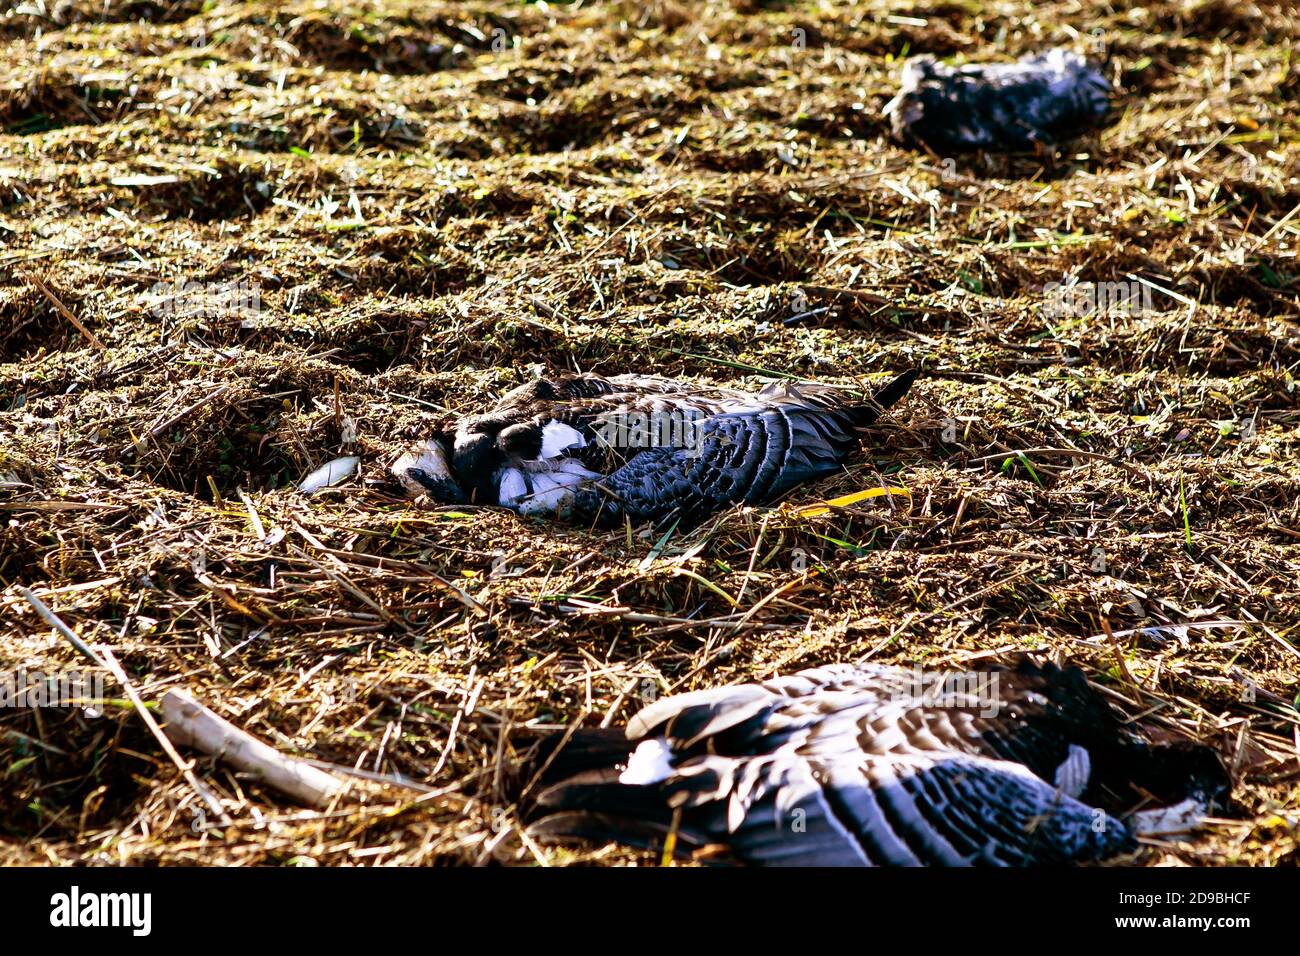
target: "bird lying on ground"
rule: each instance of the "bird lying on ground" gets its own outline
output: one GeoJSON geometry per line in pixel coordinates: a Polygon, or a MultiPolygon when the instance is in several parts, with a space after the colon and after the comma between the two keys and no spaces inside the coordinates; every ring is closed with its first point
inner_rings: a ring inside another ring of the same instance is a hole
{"type": "Polygon", "coordinates": [[[426,494],[438,502],[501,505],[525,514],[555,516],[598,525],[678,519],[689,526],[734,503],[768,503],[798,484],[837,471],[859,442],[859,433],[908,391],[917,374],[910,370],[893,379],[868,400],[831,386],[785,383],[771,384],[756,394],[721,388],[701,388],[655,376],[623,375],[606,378],[588,373],[534,381],[507,393],[492,411],[460,420],[453,432],[438,434],[401,457],[391,470],[410,494],[426,494]]]}
{"type": "Polygon", "coordinates": [[[957,67],[947,66],[928,54],[909,59],[903,68],[901,92],[884,107],[896,136],[905,141],[918,142],[938,154],[977,150],[1008,151],[1043,148],[1076,136],[1099,124],[1109,112],[1110,85],[1097,68],[1076,52],[1058,48],[1007,64],[975,64],[957,67]]]}
{"type": "Polygon", "coordinates": [[[616,730],[581,730],[544,739],[521,779],[530,836],[549,842],[600,841],[659,848],[671,832],[677,848],[760,865],[1030,865],[1093,861],[1137,849],[1137,836],[1188,830],[1214,802],[1227,798],[1229,779],[1213,750],[1184,742],[1153,746],[1130,732],[1076,667],[1040,666],[1024,658],[1016,667],[945,674],[868,664],[827,666],[757,684],[736,685],[665,698],[639,711],[622,734],[616,730]],[[1148,799],[1174,805],[1117,816],[1148,799]]]}

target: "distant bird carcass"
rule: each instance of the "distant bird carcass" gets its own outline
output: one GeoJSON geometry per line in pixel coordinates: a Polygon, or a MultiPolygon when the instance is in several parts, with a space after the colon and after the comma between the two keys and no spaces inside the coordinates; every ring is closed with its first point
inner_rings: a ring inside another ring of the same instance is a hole
{"type": "Polygon", "coordinates": [[[639,711],[622,734],[615,730],[581,730],[547,739],[525,771],[528,789],[522,802],[534,837],[548,842],[619,842],[658,849],[672,833],[677,848],[759,865],[1041,865],[1095,861],[1137,849],[1137,837],[1188,830],[1228,791],[1228,777],[1213,750],[1187,742],[1154,746],[1131,734],[1078,670],[1022,661],[1018,666],[947,677],[880,665],[833,665],[757,684],[725,687],[665,698],[639,711]],[[1134,809],[1150,794],[1166,804],[1117,816],[1115,808],[1134,809]]]}
{"type": "Polygon", "coordinates": [[[755,393],[719,388],[702,388],[655,376],[582,374],[535,381],[507,393],[491,412],[462,419],[453,431],[438,434],[401,457],[391,470],[410,494],[425,494],[438,502],[501,505],[523,514],[551,516],[600,525],[679,519],[688,526],[735,503],[759,504],[772,501],[796,485],[835,472],[859,443],[861,431],[906,394],[916,375],[911,371],[900,374],[868,399],[825,385],[778,383],[755,393]]]}
{"type": "Polygon", "coordinates": [[[945,65],[929,54],[910,58],[903,67],[901,91],[884,107],[894,132],[902,141],[919,143],[939,154],[978,150],[1009,151],[1045,148],[1079,135],[1101,123],[1109,111],[1111,87],[1101,72],[1081,55],[1059,47],[1006,64],[975,64],[956,67],[945,65]]]}

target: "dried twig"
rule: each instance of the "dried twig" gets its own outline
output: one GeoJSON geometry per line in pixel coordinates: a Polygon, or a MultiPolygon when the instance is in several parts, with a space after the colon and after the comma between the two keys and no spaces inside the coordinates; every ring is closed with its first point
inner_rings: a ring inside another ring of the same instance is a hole
{"type": "Polygon", "coordinates": [[[66,320],[94,347],[101,350],[106,348],[105,344],[73,314],[49,287],[42,278],[35,273],[27,273],[26,276],[36,287],[61,316],[66,320]]]}
{"type": "Polygon", "coordinates": [[[224,823],[229,823],[230,819],[216,797],[194,774],[191,763],[184,760],[175,749],[143,702],[124,670],[108,648],[102,648],[97,651],[87,644],[37,597],[29,589],[21,588],[20,592],[42,618],[81,653],[96,664],[112,673],[125,692],[143,721],[190,785],[214,814],[224,823]]]}
{"type": "Polygon", "coordinates": [[[346,790],[346,785],[334,776],[303,761],[282,754],[224,719],[181,690],[171,689],[163,696],[162,707],[166,722],[166,733],[178,744],[195,748],[254,776],[263,783],[306,805],[321,808],[326,807],[346,790]]]}

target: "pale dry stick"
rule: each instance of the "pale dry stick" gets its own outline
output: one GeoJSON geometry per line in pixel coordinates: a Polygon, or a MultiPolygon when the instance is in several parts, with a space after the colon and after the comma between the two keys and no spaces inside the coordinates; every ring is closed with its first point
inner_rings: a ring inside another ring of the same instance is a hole
{"type": "Polygon", "coordinates": [[[729,642],[718,648],[706,657],[704,661],[697,665],[667,688],[666,695],[674,694],[689,681],[716,663],[721,661],[734,651],[738,643],[738,639],[729,642]]]}
{"type": "Polygon", "coordinates": [[[504,792],[503,777],[504,761],[508,735],[513,726],[513,721],[510,716],[515,705],[515,700],[513,691],[508,694],[503,708],[505,713],[500,719],[497,735],[496,748],[493,765],[493,771],[492,794],[499,796],[504,792]]]}
{"type": "Polygon", "coordinates": [[[477,702],[478,697],[487,681],[482,679],[476,686],[475,681],[477,665],[472,665],[466,681],[466,696],[457,710],[450,727],[446,744],[433,770],[429,775],[429,779],[434,779],[446,763],[455,745],[460,724],[464,716],[472,712],[477,702]]]}
{"type": "Polygon", "coordinates": [[[1122,649],[1111,628],[1108,617],[1103,615],[1101,619],[1102,628],[1114,653],[1118,668],[1133,692],[1137,703],[1141,705],[1141,695],[1140,686],[1134,679],[1128,668],[1122,649]]]}
{"type": "Polygon", "coordinates": [[[773,512],[769,511],[764,514],[754,546],[751,552],[749,561],[735,600],[737,607],[743,599],[754,569],[758,553],[765,535],[769,519],[773,512]]]}
{"type": "Polygon", "coordinates": [[[167,756],[173,761],[187,782],[213,813],[226,826],[232,822],[217,799],[202,783],[193,772],[193,764],[184,760],[175,749],[155,719],[145,706],[127,675],[108,648],[103,648],[98,652],[85,642],[65,623],[28,589],[20,587],[19,592],[45,621],[73,645],[75,649],[98,666],[109,671],[120,684],[147,727],[159,742],[167,756]]]}
{"type": "MultiPolygon", "coordinates": [[[[529,296],[528,301],[540,312],[546,317],[562,323],[566,321],[564,315],[537,296],[529,296]]],[[[536,322],[539,328],[547,328],[536,322]]],[[[547,329],[547,331],[557,331],[552,329],[547,329]]]]}
{"type": "Polygon", "coordinates": [[[778,587],[750,607],[732,626],[733,632],[740,631],[758,611],[787,590],[803,583],[802,579],[796,579],[778,587]]]}
{"type": "Polygon", "coordinates": [[[316,808],[328,807],[346,788],[346,784],[333,775],[300,760],[283,754],[227,721],[181,690],[171,689],[162,698],[162,709],[167,722],[165,731],[176,743],[194,748],[228,763],[238,770],[249,773],[270,787],[306,805],[316,808]]]}
{"type": "Polygon", "coordinates": [[[1300,211],[1300,203],[1279,220],[1262,236],[1257,241],[1250,251],[1255,252],[1300,211]]]}
{"type": "Polygon", "coordinates": [[[602,719],[599,727],[603,729],[610,726],[623,702],[634,688],[638,686],[644,678],[634,676],[622,687],[602,719]]]}
{"type": "Polygon", "coordinates": [[[1171,625],[1154,625],[1147,627],[1139,627],[1113,631],[1109,633],[1093,635],[1087,638],[1068,638],[1075,643],[1096,644],[1111,638],[1122,638],[1153,631],[1172,631],[1178,628],[1183,628],[1187,630],[1202,630],[1233,627],[1247,627],[1247,621],[1225,620],[1197,622],[1171,625]]]}
{"type": "Polygon", "coordinates": [[[486,841],[480,854],[473,865],[477,867],[487,866],[495,849],[515,828],[515,823],[509,823],[498,832],[494,834],[486,841]]]}
{"type": "Polygon", "coordinates": [[[1156,291],[1157,291],[1186,305],[1193,309],[1199,305],[1195,300],[1173,290],[1157,284],[1141,276],[1131,273],[1126,273],[1126,277],[1156,291]]]}
{"type": "MultiPolygon", "coordinates": [[[[591,617],[605,616],[625,622],[658,625],[665,625],[650,633],[668,632],[699,627],[721,628],[734,627],[735,623],[742,615],[727,615],[711,618],[691,619],[631,611],[625,608],[609,608],[589,605],[581,606],[570,604],[543,604],[524,598],[508,597],[507,601],[510,605],[539,611],[543,609],[555,611],[559,615],[551,623],[556,624],[567,615],[581,615],[591,617]]],[[[758,623],[749,625],[751,629],[768,632],[788,630],[788,626],[784,625],[758,623]]]]}
{"type": "MultiPolygon", "coordinates": [[[[1254,696],[1259,697],[1272,704],[1294,709],[1293,701],[1287,698],[1273,693],[1255,683],[1249,676],[1235,669],[1229,669],[1228,676],[1233,680],[1240,684],[1254,696]]],[[[1256,706],[1255,712],[1273,717],[1272,713],[1256,706]]],[[[1288,720],[1287,715],[1276,715],[1282,720],[1288,720]]],[[[1293,720],[1290,721],[1300,726],[1300,722],[1293,720]]]]}
{"type": "Polygon", "coordinates": [[[585,265],[628,226],[639,219],[643,219],[645,213],[652,211],[660,199],[677,189],[682,184],[679,180],[669,183],[657,192],[652,194],[648,197],[649,201],[641,215],[633,214],[622,224],[605,237],[579,260],[579,265],[585,265]]]}
{"type": "Polygon", "coordinates": [[[314,564],[325,576],[371,608],[386,622],[400,628],[408,633],[412,633],[411,628],[372,598],[341,571],[334,572],[330,570],[308,553],[291,545],[290,551],[305,560],[314,564]]]}
{"type": "Polygon", "coordinates": [[[40,277],[34,273],[26,273],[26,278],[28,278],[63,318],[73,325],[78,332],[94,347],[101,350],[106,348],[105,344],[78,319],[58,298],[40,277]]]}
{"type": "Polygon", "coordinates": [[[1050,402],[1056,409],[1063,409],[1062,404],[1058,401],[1039,389],[1032,388],[1007,378],[985,373],[973,372],[954,372],[949,374],[954,378],[968,378],[1000,384],[1010,389],[1029,396],[1032,400],[1050,402]]]}
{"type": "Polygon", "coordinates": [[[1282,648],[1295,656],[1300,657],[1300,649],[1287,641],[1278,633],[1248,610],[1243,609],[1241,613],[1251,622],[1259,625],[1265,633],[1277,643],[1282,648]]]}
{"type": "MultiPolygon", "coordinates": [[[[406,562],[402,563],[414,568],[427,578],[445,587],[464,605],[480,617],[488,617],[488,611],[483,605],[466,592],[449,581],[424,567],[406,562]]],[[[293,527],[312,547],[329,557],[340,570],[348,570],[348,565],[338,556],[342,553],[327,546],[308,531],[299,522],[293,521],[293,527]]],[[[305,560],[309,561],[328,574],[322,566],[309,555],[299,551],[305,560]]],[[[365,557],[358,554],[357,558],[365,557]]]]}
{"type": "Polygon", "coordinates": [[[869,291],[816,285],[807,285],[802,287],[806,293],[817,295],[843,297],[848,297],[878,305],[887,305],[892,304],[887,297],[869,291]]]}
{"type": "Polygon", "coordinates": [[[541,766],[536,769],[528,781],[519,793],[518,800],[522,801],[531,793],[532,789],[542,778],[563,750],[584,724],[590,712],[584,709],[578,715],[573,722],[565,726],[560,743],[553,749],[541,766]]]}
{"type": "Polygon", "coordinates": [[[521,842],[524,846],[530,852],[537,863],[542,867],[550,868],[551,864],[545,858],[538,845],[528,834],[526,828],[521,828],[517,831],[521,842]]]}
{"type": "Polygon", "coordinates": [[[252,501],[246,492],[241,488],[236,488],[237,495],[246,508],[250,519],[250,523],[259,542],[266,541],[266,534],[264,526],[258,514],[252,501]]]}
{"type": "MultiPolygon", "coordinates": [[[[1273,640],[1286,651],[1300,658],[1300,649],[1288,642],[1279,634],[1250,612],[1243,608],[1241,613],[1250,622],[1256,624],[1273,640]]],[[[1209,555],[1209,559],[1243,587],[1248,590],[1252,587],[1244,578],[1215,555],[1209,555]]]]}
{"type": "Polygon", "coordinates": [[[381,738],[374,764],[374,768],[372,772],[379,773],[390,741],[394,734],[394,727],[398,728],[396,732],[400,735],[400,722],[388,721],[386,724],[384,733],[381,738]]]}
{"type": "Polygon", "coordinates": [[[829,311],[830,306],[822,306],[817,308],[802,312],[784,319],[783,324],[788,326],[796,324],[806,319],[829,311]]]}

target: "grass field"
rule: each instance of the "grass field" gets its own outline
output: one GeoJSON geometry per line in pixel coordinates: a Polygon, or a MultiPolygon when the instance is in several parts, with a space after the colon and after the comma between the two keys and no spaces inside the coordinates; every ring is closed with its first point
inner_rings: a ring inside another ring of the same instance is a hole
{"type": "Polygon", "coordinates": [[[540,848],[520,832],[511,771],[528,730],[622,721],[655,696],[856,658],[962,669],[1027,649],[1075,662],[1155,733],[1216,746],[1235,777],[1234,806],[1193,837],[1148,846],[1134,862],[1268,865],[1300,860],[1300,266],[1300,22],[1283,3],[1120,2],[466,3],[75,0],[7,9],[0,29],[0,669],[55,672],[83,665],[19,592],[28,588],[86,640],[112,649],[146,702],[177,686],[283,752],[357,770],[356,791],[326,811],[307,811],[205,759],[195,769],[231,819],[216,822],[112,680],[102,716],[71,708],[0,711],[0,863],[653,863],[656,856],[618,848],[540,848]],[[734,509],[690,533],[590,532],[488,509],[431,507],[403,500],[385,468],[410,442],[543,370],[646,371],[750,388],[773,374],[864,387],[912,365],[924,375],[848,469],[767,509],[734,509]],[[1054,44],[1095,53],[1117,88],[1115,122],[1048,157],[929,156],[893,143],[881,114],[906,54],[1000,60],[1054,44]],[[1053,291],[1071,283],[1124,283],[1144,296],[1138,310],[1061,309],[1053,291]],[[361,457],[357,477],[308,499],[293,488],[315,466],[346,453],[361,457]],[[885,483],[908,490],[811,517],[797,508],[885,483]]]}

